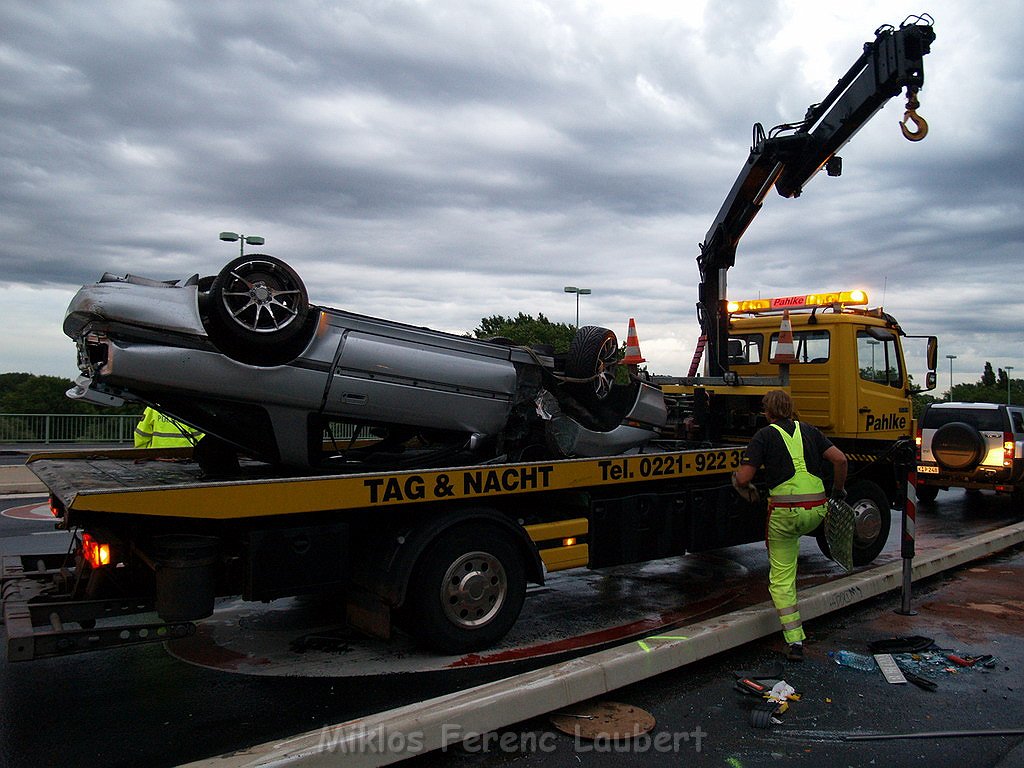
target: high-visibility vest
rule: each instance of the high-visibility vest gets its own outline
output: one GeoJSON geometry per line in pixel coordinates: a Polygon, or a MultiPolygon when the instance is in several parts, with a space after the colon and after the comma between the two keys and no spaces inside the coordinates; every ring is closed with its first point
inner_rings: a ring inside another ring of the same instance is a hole
{"type": "Polygon", "coordinates": [[[142,419],[135,429],[134,442],[136,448],[192,447],[204,434],[174,420],[151,408],[146,408],[142,419]]]}
{"type": "Polygon", "coordinates": [[[799,422],[794,422],[794,432],[790,436],[779,424],[771,424],[781,436],[794,465],[794,476],[770,489],[771,503],[776,506],[785,506],[789,504],[796,506],[809,507],[826,503],[826,496],[822,479],[807,470],[801,431],[799,422]]]}

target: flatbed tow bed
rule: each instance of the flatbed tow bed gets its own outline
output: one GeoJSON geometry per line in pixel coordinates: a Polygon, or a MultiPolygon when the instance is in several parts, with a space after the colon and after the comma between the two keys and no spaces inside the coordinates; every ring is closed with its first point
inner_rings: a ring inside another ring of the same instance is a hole
{"type": "Polygon", "coordinates": [[[152,451],[117,449],[93,453],[59,452],[34,454],[25,462],[69,511],[136,514],[216,520],[297,514],[327,510],[350,510],[406,503],[424,503],[544,491],[590,489],[599,486],[629,485],[661,478],[684,478],[729,473],[738,467],[743,446],[675,449],[654,442],[635,454],[596,458],[490,464],[448,468],[285,476],[275,475],[271,466],[260,463],[243,464],[243,475],[235,478],[202,480],[197,466],[186,459],[188,449],[171,449],[154,456],[152,451]]]}
{"type": "MultiPolygon", "coordinates": [[[[50,502],[57,528],[76,532],[68,554],[4,556],[0,569],[9,660],[26,660],[116,646],[162,641],[194,634],[197,620],[213,609],[193,610],[190,598],[156,594],[161,590],[237,594],[263,601],[291,594],[337,590],[346,596],[349,621],[378,637],[390,635],[390,610],[401,607],[437,542],[457,531],[471,536],[474,529],[503,539],[521,563],[505,563],[502,555],[471,568],[499,568],[511,579],[543,583],[544,573],[581,566],[602,567],[707,549],[744,540],[756,540],[764,515],[733,494],[727,477],[740,463],[743,446],[692,447],[681,441],[661,441],[633,454],[608,457],[331,474],[281,476],[278,468],[258,462],[242,462],[238,477],[205,480],[186,449],[61,451],[33,454],[26,463],[51,491],[50,502]],[[153,547],[169,530],[180,538],[218,541],[215,564],[209,554],[162,554],[153,547]],[[709,518],[720,506],[745,519],[748,525],[729,527],[725,538],[706,536],[709,518]],[[119,577],[139,568],[151,574],[141,581],[119,577]],[[154,610],[171,619],[153,621],[154,610]],[[115,584],[122,594],[108,595],[115,584]]],[[[516,597],[500,590],[496,597],[504,602],[516,597]]]]}

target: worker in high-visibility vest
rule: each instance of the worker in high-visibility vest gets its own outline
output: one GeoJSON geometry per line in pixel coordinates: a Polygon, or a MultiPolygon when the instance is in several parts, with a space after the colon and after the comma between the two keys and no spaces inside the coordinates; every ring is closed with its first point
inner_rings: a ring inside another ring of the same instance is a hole
{"type": "Polygon", "coordinates": [[[203,437],[202,433],[163,414],[147,406],[140,422],[135,428],[134,437],[134,444],[136,448],[191,447],[203,437]]]}
{"type": "Polygon", "coordinates": [[[758,468],[763,465],[769,491],[768,518],[766,526],[766,540],[769,558],[769,590],[782,625],[787,660],[802,661],[805,635],[798,607],[796,588],[797,564],[800,537],[815,530],[825,518],[828,500],[824,485],[828,461],[832,466],[832,498],[846,499],[845,484],[848,469],[846,455],[814,426],[796,421],[792,397],[783,390],[772,390],[763,397],[764,412],[769,424],[756,433],[746,448],[740,467],[733,475],[733,483],[740,494],[756,501],[756,489],[750,485],[758,468]]]}

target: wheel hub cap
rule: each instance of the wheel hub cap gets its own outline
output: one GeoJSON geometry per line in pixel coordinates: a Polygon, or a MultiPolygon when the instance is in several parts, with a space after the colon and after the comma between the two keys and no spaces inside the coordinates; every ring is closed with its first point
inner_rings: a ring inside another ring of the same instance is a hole
{"type": "Polygon", "coordinates": [[[502,607],[507,595],[507,578],[500,561],[486,552],[470,552],[456,559],[446,572],[441,590],[441,599],[446,617],[457,626],[466,628],[482,626],[492,620],[502,607]]]}
{"type": "Polygon", "coordinates": [[[872,541],[881,533],[881,514],[874,504],[867,502],[861,502],[854,507],[855,513],[855,536],[857,540],[863,542],[872,541]]]}

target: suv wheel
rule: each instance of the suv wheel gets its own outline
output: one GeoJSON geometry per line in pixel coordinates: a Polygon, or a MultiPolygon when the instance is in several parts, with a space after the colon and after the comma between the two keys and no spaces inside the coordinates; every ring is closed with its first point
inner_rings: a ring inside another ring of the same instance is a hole
{"type": "Polygon", "coordinates": [[[932,439],[932,453],[939,465],[947,470],[958,471],[968,471],[973,469],[985,455],[985,441],[977,429],[973,426],[964,422],[951,422],[940,427],[935,433],[932,439]]]}

